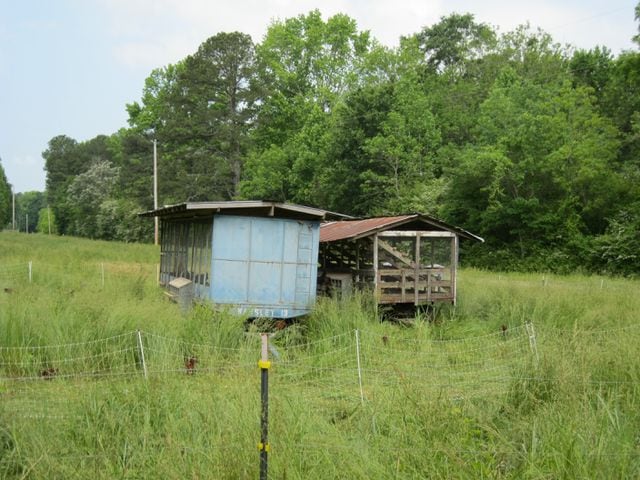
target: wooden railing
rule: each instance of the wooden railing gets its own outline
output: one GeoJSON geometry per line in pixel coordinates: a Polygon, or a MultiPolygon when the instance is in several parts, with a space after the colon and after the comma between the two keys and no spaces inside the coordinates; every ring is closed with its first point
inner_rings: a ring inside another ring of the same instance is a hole
{"type": "Polygon", "coordinates": [[[452,285],[454,280],[449,277],[452,271],[448,268],[429,268],[427,269],[382,269],[378,270],[377,289],[379,303],[385,304],[392,303],[410,303],[419,304],[440,301],[453,301],[454,297],[452,285]]]}

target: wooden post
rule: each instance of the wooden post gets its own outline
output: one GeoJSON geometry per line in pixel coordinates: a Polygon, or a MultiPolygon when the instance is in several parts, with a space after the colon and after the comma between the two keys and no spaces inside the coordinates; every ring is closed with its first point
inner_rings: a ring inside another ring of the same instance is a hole
{"type": "Polygon", "coordinates": [[[419,302],[419,289],[420,267],[420,242],[421,236],[416,232],[415,243],[415,254],[414,263],[415,267],[414,282],[414,305],[418,306],[419,302]]]}
{"type": "Polygon", "coordinates": [[[270,450],[270,446],[268,442],[268,373],[270,366],[270,362],[268,359],[268,334],[264,333],[261,336],[261,358],[258,363],[261,373],[261,433],[260,442],[258,446],[260,454],[260,480],[268,480],[268,454],[270,450]]]}
{"type": "Polygon", "coordinates": [[[451,290],[453,298],[452,302],[455,307],[457,300],[457,274],[458,252],[458,237],[456,234],[452,239],[451,268],[451,290]]]}
{"type": "Polygon", "coordinates": [[[378,269],[378,235],[374,233],[373,242],[373,259],[374,281],[374,293],[376,300],[376,304],[379,300],[379,291],[378,286],[379,288],[378,269]]]}

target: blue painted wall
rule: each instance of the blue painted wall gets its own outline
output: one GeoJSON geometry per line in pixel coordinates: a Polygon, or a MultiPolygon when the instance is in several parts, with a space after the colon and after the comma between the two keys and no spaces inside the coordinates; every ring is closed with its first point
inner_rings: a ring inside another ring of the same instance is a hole
{"type": "Polygon", "coordinates": [[[213,222],[210,300],[216,304],[229,305],[239,312],[254,317],[289,318],[309,313],[315,304],[317,275],[317,265],[319,242],[319,222],[271,218],[216,215],[213,222]]]}

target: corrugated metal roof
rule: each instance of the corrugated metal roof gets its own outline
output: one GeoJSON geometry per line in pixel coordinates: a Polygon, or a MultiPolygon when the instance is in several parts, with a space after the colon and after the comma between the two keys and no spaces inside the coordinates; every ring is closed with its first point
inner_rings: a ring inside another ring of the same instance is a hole
{"type": "Polygon", "coordinates": [[[311,207],[268,201],[254,200],[246,201],[191,202],[165,206],[159,209],[140,213],[139,216],[146,217],[181,218],[200,217],[218,214],[244,215],[301,219],[317,219],[315,220],[346,218],[353,218],[348,216],[337,213],[311,207]]]}
{"type": "Polygon", "coordinates": [[[456,226],[450,225],[442,221],[426,215],[416,214],[406,215],[386,217],[378,217],[360,220],[347,220],[325,223],[321,225],[320,236],[320,242],[329,242],[348,239],[356,239],[368,236],[378,232],[388,230],[406,223],[416,220],[436,227],[439,229],[453,232],[463,237],[479,241],[484,243],[484,239],[456,226]]]}
{"type": "Polygon", "coordinates": [[[359,220],[339,221],[322,224],[320,232],[320,242],[328,242],[346,239],[353,239],[368,235],[376,231],[380,231],[397,224],[416,217],[418,215],[402,215],[404,216],[380,217],[359,220]]]}

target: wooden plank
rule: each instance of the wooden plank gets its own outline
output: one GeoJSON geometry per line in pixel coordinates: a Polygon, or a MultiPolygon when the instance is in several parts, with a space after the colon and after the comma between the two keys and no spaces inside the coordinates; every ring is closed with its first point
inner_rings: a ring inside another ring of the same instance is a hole
{"type": "MultiPolygon", "coordinates": [[[[413,290],[416,284],[413,281],[412,284],[407,287],[405,283],[401,280],[387,281],[382,280],[379,284],[381,289],[393,288],[408,288],[408,290],[413,290]]],[[[438,288],[451,288],[452,284],[450,281],[444,280],[443,281],[419,282],[417,285],[418,289],[431,287],[438,288]]]]}
{"type": "MultiPolygon", "coordinates": [[[[404,271],[409,277],[414,278],[416,271],[413,269],[379,269],[380,276],[391,276],[395,275],[400,276],[404,271]]],[[[439,275],[444,276],[445,272],[450,269],[440,268],[432,268],[422,269],[418,270],[418,275],[439,275]]]]}
{"type": "Polygon", "coordinates": [[[456,237],[455,233],[447,231],[392,231],[390,230],[388,231],[381,232],[377,234],[382,237],[420,237],[443,238],[447,238],[456,237]]]}
{"type": "MultiPolygon", "coordinates": [[[[385,294],[380,296],[378,303],[383,304],[389,304],[408,303],[413,304],[413,302],[403,302],[400,295],[385,294]]],[[[419,299],[419,304],[423,304],[435,302],[450,301],[453,299],[450,295],[441,295],[435,296],[429,300],[427,299],[426,295],[421,295],[419,299]]]]}
{"type": "Polygon", "coordinates": [[[415,264],[412,260],[390,245],[386,242],[379,240],[378,242],[379,246],[406,265],[414,268],[415,264]]]}

